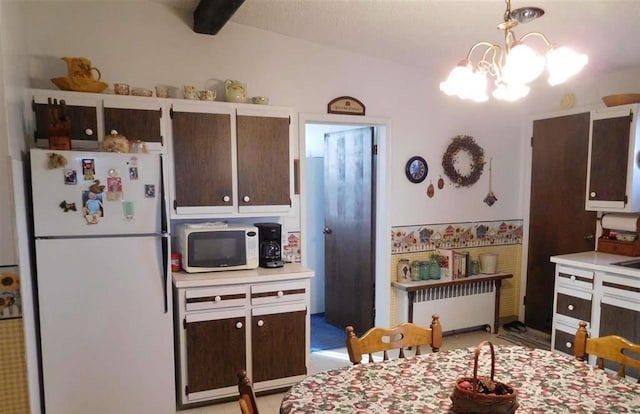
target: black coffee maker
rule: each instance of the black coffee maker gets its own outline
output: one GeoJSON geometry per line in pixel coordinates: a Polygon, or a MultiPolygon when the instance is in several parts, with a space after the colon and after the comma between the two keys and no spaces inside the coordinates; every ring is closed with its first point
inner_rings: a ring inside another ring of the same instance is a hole
{"type": "Polygon", "coordinates": [[[281,253],[281,225],[278,223],[255,223],[254,225],[258,228],[259,240],[259,263],[260,267],[269,268],[276,268],[285,266],[281,253]]]}

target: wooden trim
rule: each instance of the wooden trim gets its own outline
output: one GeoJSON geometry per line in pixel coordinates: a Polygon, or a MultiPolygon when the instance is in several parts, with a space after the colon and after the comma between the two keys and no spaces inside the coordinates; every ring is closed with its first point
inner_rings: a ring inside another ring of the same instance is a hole
{"type": "Polygon", "coordinates": [[[592,284],[593,284],[593,279],[579,276],[571,274],[559,272],[557,276],[568,279],[575,278],[576,281],[586,282],[592,284]]]}
{"type": "Polygon", "coordinates": [[[230,294],[228,295],[220,295],[210,296],[191,298],[187,298],[186,301],[187,304],[192,303],[211,302],[215,301],[215,298],[219,296],[222,301],[227,300],[242,299],[246,298],[246,294],[230,294]]]}
{"type": "Polygon", "coordinates": [[[278,292],[282,292],[284,296],[285,295],[303,294],[305,293],[305,289],[304,288],[300,289],[295,289],[276,291],[257,293],[252,294],[251,297],[252,299],[276,296],[278,295],[278,292]]]}
{"type": "Polygon", "coordinates": [[[608,287],[617,289],[622,290],[634,292],[640,292],[640,288],[633,287],[604,281],[602,282],[603,287],[608,287]]]}
{"type": "Polygon", "coordinates": [[[294,159],[294,192],[295,196],[300,194],[300,160],[298,159],[294,159]]]}

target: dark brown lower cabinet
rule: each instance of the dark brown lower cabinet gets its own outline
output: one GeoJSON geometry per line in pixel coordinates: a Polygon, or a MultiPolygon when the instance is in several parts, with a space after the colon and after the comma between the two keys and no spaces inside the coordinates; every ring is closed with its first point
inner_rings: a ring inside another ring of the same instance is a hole
{"type": "Polygon", "coordinates": [[[188,374],[186,394],[205,391],[230,386],[237,384],[237,370],[246,368],[246,322],[244,316],[226,319],[191,322],[185,324],[186,336],[187,370],[188,374]]]}
{"type": "Polygon", "coordinates": [[[252,349],[253,381],[257,382],[289,377],[306,374],[306,354],[307,350],[305,329],[306,317],[306,310],[252,316],[252,349]]]}
{"type": "MultiPolygon", "coordinates": [[[[602,302],[600,309],[600,329],[599,336],[618,335],[623,337],[637,344],[640,344],[640,309],[629,309],[640,306],[639,304],[630,304],[629,308],[610,304],[602,302]]],[[[626,375],[635,378],[640,378],[640,371],[632,368],[626,368],[626,375]]],[[[617,371],[617,366],[612,363],[606,363],[605,367],[612,369],[617,371]]],[[[603,301],[607,301],[607,297],[603,297],[603,301]]]]}

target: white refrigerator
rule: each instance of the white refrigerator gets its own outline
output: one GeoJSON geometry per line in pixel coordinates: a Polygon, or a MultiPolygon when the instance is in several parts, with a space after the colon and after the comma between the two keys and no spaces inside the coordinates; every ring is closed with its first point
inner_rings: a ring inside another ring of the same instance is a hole
{"type": "Polygon", "coordinates": [[[175,387],[171,293],[168,253],[169,249],[163,180],[162,156],[149,154],[130,154],[32,149],[30,153],[40,345],[44,406],[46,414],[175,413],[175,387]]]}

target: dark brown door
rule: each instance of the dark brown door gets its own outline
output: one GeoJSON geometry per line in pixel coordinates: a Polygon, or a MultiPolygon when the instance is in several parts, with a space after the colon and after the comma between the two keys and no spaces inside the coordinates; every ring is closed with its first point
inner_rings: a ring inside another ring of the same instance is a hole
{"type": "Polygon", "coordinates": [[[552,320],[555,267],[550,261],[550,256],[590,250],[594,250],[594,238],[596,222],[596,212],[585,211],[585,197],[590,117],[589,113],[578,114],[533,121],[533,125],[531,189],[527,275],[525,306],[525,324],[535,329],[550,333],[552,320]]]}
{"type": "Polygon", "coordinates": [[[238,206],[290,205],[290,182],[289,131],[289,118],[248,116],[238,115],[237,120],[238,184],[238,206]]]}
{"type": "Polygon", "coordinates": [[[353,325],[359,335],[374,325],[374,280],[375,214],[374,203],[375,197],[373,144],[374,146],[374,129],[369,127],[325,134],[324,182],[325,212],[325,318],[328,323],[343,328],[348,325],[353,325]]]}
{"type": "Polygon", "coordinates": [[[237,385],[237,372],[241,369],[246,369],[246,333],[245,316],[225,319],[194,322],[186,323],[187,379],[188,393],[192,393],[237,385]]]}
{"type": "Polygon", "coordinates": [[[173,111],[172,116],[173,144],[173,155],[175,178],[175,194],[174,207],[182,207],[232,206],[232,170],[231,147],[231,118],[230,114],[194,113],[173,111]]]}
{"type": "Polygon", "coordinates": [[[113,129],[119,134],[125,136],[131,141],[158,142],[162,142],[162,137],[160,133],[160,124],[161,112],[159,107],[157,110],[139,109],[130,109],[112,108],[104,107],[105,136],[110,134],[113,129]]]}
{"type": "MultiPolygon", "coordinates": [[[[72,140],[87,141],[93,141],[97,142],[98,138],[97,129],[97,110],[95,106],[66,105],[66,113],[70,120],[71,130],[71,136],[72,140]]],[[[51,123],[49,117],[49,112],[46,104],[37,104],[33,103],[33,108],[35,115],[36,130],[34,132],[34,137],[36,140],[41,139],[48,139],[48,128],[51,123]]]]}
{"type": "Polygon", "coordinates": [[[625,204],[626,196],[626,185],[630,134],[631,114],[620,117],[593,120],[591,162],[590,167],[589,200],[608,201],[618,201],[625,204]]]}
{"type": "Polygon", "coordinates": [[[306,310],[282,313],[252,316],[252,372],[254,382],[264,381],[300,375],[306,375],[306,310]]]}

